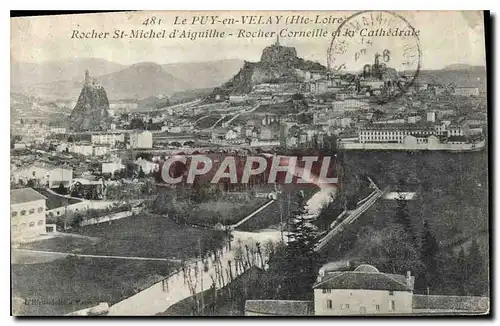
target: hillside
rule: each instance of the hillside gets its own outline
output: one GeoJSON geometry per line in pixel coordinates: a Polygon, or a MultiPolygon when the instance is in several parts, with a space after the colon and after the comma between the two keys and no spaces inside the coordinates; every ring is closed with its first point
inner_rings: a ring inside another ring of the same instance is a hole
{"type": "Polygon", "coordinates": [[[21,119],[28,120],[35,120],[50,123],[57,121],[65,121],[68,114],[67,108],[61,107],[52,102],[41,101],[37,98],[18,93],[10,93],[10,110],[11,122],[13,122],[21,119]]]}
{"type": "Polygon", "coordinates": [[[189,84],[176,78],[170,74],[161,66],[155,63],[146,62],[133,65],[120,71],[107,75],[97,77],[97,79],[102,86],[106,88],[108,94],[111,100],[129,98],[134,98],[138,99],[161,94],[168,95],[178,91],[190,88],[189,84]]]}
{"type": "Polygon", "coordinates": [[[474,71],[478,72],[482,71],[484,72],[486,68],[483,66],[476,66],[465,64],[452,64],[443,68],[442,70],[450,70],[469,71],[474,71]]]}
{"type": "Polygon", "coordinates": [[[204,62],[183,63],[167,64],[162,66],[167,72],[176,78],[189,84],[191,89],[195,89],[212,88],[220,85],[228,80],[237,73],[239,69],[243,66],[244,61],[236,59],[226,59],[228,60],[223,60],[204,62]]]}
{"type": "Polygon", "coordinates": [[[471,69],[453,70],[449,69],[443,70],[424,70],[420,71],[416,82],[423,83],[437,83],[442,85],[446,85],[453,84],[457,86],[462,86],[477,87],[484,92],[486,89],[486,71],[485,67],[476,67],[478,68],[471,69]]]}
{"type": "Polygon", "coordinates": [[[277,43],[265,48],[262,53],[260,62],[249,62],[245,61],[243,66],[233,78],[214,91],[213,96],[217,94],[229,95],[230,94],[240,94],[249,93],[256,84],[264,83],[285,82],[295,82],[301,79],[297,72],[297,68],[304,71],[325,71],[327,68],[316,62],[308,61],[298,57],[295,48],[283,46],[277,43]]]}

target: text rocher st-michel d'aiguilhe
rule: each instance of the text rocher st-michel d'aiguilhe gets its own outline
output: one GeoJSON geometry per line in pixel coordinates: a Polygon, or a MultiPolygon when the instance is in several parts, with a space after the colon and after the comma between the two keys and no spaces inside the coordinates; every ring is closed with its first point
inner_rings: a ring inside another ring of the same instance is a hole
{"type": "Polygon", "coordinates": [[[133,39],[154,39],[177,38],[191,38],[195,35],[204,38],[222,38],[228,36],[228,33],[224,31],[219,31],[216,29],[208,29],[202,32],[195,32],[188,30],[169,30],[163,29],[159,30],[149,29],[132,29],[127,31],[123,30],[115,30],[112,32],[99,32],[94,29],[88,31],[72,30],[71,39],[122,39],[126,38],[133,39]]]}

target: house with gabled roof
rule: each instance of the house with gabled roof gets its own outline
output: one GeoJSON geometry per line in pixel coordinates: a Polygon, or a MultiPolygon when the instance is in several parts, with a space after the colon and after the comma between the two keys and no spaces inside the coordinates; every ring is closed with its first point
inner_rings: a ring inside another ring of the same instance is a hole
{"type": "Polygon", "coordinates": [[[46,233],[46,218],[45,214],[47,197],[44,196],[31,188],[23,188],[21,189],[14,189],[10,191],[11,228],[12,241],[16,242],[21,241],[46,233]]]}
{"type": "Polygon", "coordinates": [[[412,312],[412,300],[414,285],[414,278],[408,271],[406,276],[395,274],[381,273],[373,266],[365,264],[359,266],[353,271],[345,271],[321,269],[316,283],[313,287],[314,293],[315,315],[359,315],[368,314],[372,315],[377,314],[403,314],[412,312]]]}

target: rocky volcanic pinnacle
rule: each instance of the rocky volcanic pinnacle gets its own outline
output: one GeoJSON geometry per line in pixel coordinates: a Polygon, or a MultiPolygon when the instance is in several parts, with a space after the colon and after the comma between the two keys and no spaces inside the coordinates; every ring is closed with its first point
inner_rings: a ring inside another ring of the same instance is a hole
{"type": "Polygon", "coordinates": [[[265,48],[262,53],[261,58],[259,62],[249,62],[245,61],[244,65],[238,73],[229,81],[214,90],[212,97],[219,93],[224,95],[249,93],[256,84],[273,82],[295,82],[299,80],[295,69],[310,71],[326,71],[327,68],[316,62],[308,61],[298,57],[295,48],[280,45],[278,38],[275,43],[265,48]]]}
{"type": "Polygon", "coordinates": [[[72,130],[78,131],[97,130],[107,129],[109,113],[108,114],[109,102],[104,88],[97,83],[96,80],[90,77],[88,70],[85,71],[85,80],[77,102],[70,116],[70,123],[72,130]]]}

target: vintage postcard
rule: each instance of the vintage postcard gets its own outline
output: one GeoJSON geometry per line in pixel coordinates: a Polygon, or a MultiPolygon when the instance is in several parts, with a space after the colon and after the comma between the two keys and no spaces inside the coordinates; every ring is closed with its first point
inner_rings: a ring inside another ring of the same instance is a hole
{"type": "Polygon", "coordinates": [[[15,316],[391,316],[466,315],[490,315],[490,266],[488,128],[486,45],[489,11],[133,11],[11,17],[10,160],[11,314],[15,316]]]}

